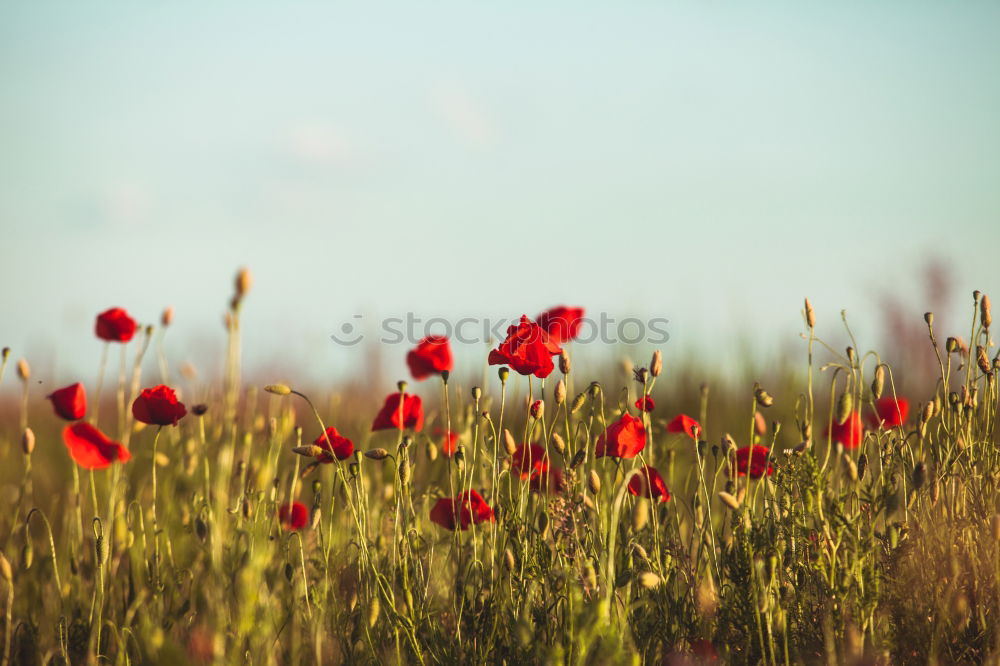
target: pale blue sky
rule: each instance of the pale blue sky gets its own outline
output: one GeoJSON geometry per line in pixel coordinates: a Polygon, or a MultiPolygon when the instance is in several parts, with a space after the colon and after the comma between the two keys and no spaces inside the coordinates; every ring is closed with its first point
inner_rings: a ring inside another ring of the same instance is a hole
{"type": "Polygon", "coordinates": [[[796,339],[802,296],[810,295],[827,321],[843,308],[870,319],[879,289],[913,290],[923,260],[934,255],[953,262],[960,298],[975,288],[1000,292],[995,259],[1000,223],[1000,3],[530,3],[180,3],[25,2],[0,5],[0,221],[3,237],[0,342],[63,375],[93,370],[99,346],[92,336],[94,314],[116,304],[151,322],[168,303],[178,311],[171,353],[192,358],[222,340],[221,318],[237,266],[251,266],[257,282],[247,304],[246,355],[256,365],[308,365],[314,374],[335,376],[358,354],[334,347],[327,336],[352,314],[510,317],[564,301],[614,313],[667,316],[676,351],[756,330],[770,342],[796,339]]]}

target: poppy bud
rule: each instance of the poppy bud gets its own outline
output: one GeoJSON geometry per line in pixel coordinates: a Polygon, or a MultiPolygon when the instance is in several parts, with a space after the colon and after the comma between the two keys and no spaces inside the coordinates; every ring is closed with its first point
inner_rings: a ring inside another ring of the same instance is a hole
{"type": "Polygon", "coordinates": [[[476,386],[472,388],[471,394],[474,401],[478,401],[481,399],[482,391],[481,387],[476,386]]]}
{"type": "Polygon", "coordinates": [[[22,549],[22,562],[25,569],[30,569],[33,563],[33,546],[29,537],[22,549]]]}
{"type": "Polygon", "coordinates": [[[11,584],[13,579],[13,571],[10,562],[2,552],[0,552],[0,576],[9,584],[11,584]]]}
{"type": "Polygon", "coordinates": [[[504,553],[506,565],[509,571],[514,571],[516,567],[516,563],[514,555],[512,551],[508,548],[509,549],[505,549],[505,553],[504,553]]]}
{"type": "Polygon", "coordinates": [[[287,385],[281,384],[272,384],[264,387],[264,391],[277,395],[288,395],[291,393],[291,389],[287,385]]]}
{"type": "Polygon", "coordinates": [[[851,346],[846,347],[846,354],[848,358],[850,364],[853,368],[855,363],[856,358],[856,354],[855,349],[851,346]]]}
{"type": "Polygon", "coordinates": [[[815,315],[813,307],[809,299],[806,297],[804,302],[805,308],[805,315],[807,324],[810,329],[813,329],[815,326],[815,315]]]}
{"type": "Polygon", "coordinates": [[[933,416],[934,411],[934,407],[933,403],[928,403],[924,405],[921,416],[921,421],[925,423],[929,421],[933,416]]]}
{"type": "Polygon", "coordinates": [[[739,501],[733,495],[728,492],[724,491],[719,491],[718,496],[723,503],[729,508],[734,511],[738,510],[740,506],[739,501]]]}
{"type": "Polygon", "coordinates": [[[838,425],[843,425],[848,419],[850,417],[853,405],[853,396],[846,388],[838,398],[836,409],[835,420],[838,425]]]}
{"type": "Polygon", "coordinates": [[[755,398],[759,405],[766,408],[772,406],[774,402],[773,397],[768,394],[763,388],[756,384],[754,392],[755,398]]]}
{"type": "Polygon", "coordinates": [[[194,415],[199,416],[203,416],[208,410],[208,405],[200,403],[193,406],[191,411],[194,415]]]}
{"type": "Polygon", "coordinates": [[[727,456],[738,448],[732,436],[727,432],[721,439],[721,445],[724,452],[727,456]]]}
{"type": "Polygon", "coordinates": [[[977,364],[982,372],[987,375],[991,374],[991,367],[985,348],[981,345],[977,345],[977,364]]]}
{"type": "Polygon", "coordinates": [[[380,611],[380,605],[379,596],[376,594],[372,599],[372,601],[369,607],[368,620],[368,624],[369,628],[373,628],[377,622],[380,611]]]}
{"type": "Polygon", "coordinates": [[[571,368],[571,363],[570,358],[568,354],[564,349],[560,352],[558,364],[560,371],[563,375],[569,375],[571,368]]]}
{"type": "Polygon", "coordinates": [[[921,489],[924,485],[926,481],[926,465],[922,462],[918,462],[913,470],[912,477],[912,484],[915,490],[921,489]]]}
{"type": "Polygon", "coordinates": [[[948,337],[946,341],[946,349],[948,353],[955,353],[959,348],[959,343],[955,337],[948,337]]]}
{"type": "Polygon", "coordinates": [[[367,458],[378,461],[384,460],[390,454],[387,450],[383,448],[377,448],[365,452],[364,454],[367,458]]]}
{"type": "Polygon", "coordinates": [[[439,451],[438,446],[431,440],[428,444],[427,451],[428,459],[433,462],[437,459],[439,451]]]}
{"type": "Polygon", "coordinates": [[[30,378],[31,373],[29,363],[24,359],[20,359],[17,364],[17,374],[21,380],[27,382],[30,378]]]}
{"type": "Polygon", "coordinates": [[[588,487],[592,494],[596,495],[600,494],[601,488],[601,480],[599,476],[596,471],[592,469],[588,476],[588,487]]]}
{"type": "Polygon", "coordinates": [[[541,400],[535,400],[530,407],[529,412],[532,417],[536,419],[541,419],[544,415],[544,402],[541,400]]]}
{"type": "Polygon", "coordinates": [[[249,290],[252,284],[252,276],[249,270],[245,267],[238,270],[235,282],[236,294],[238,298],[242,298],[249,290]]]}
{"type": "Polygon", "coordinates": [[[649,376],[649,372],[647,368],[642,367],[634,371],[635,380],[640,384],[644,385],[648,382],[649,376]]]}
{"type": "Polygon", "coordinates": [[[2,356],[0,356],[0,360],[1,359],[6,362],[10,355],[10,351],[11,351],[9,347],[4,347],[2,350],[2,356]]]}
{"type": "Polygon", "coordinates": [[[566,387],[564,381],[561,379],[557,381],[554,391],[554,398],[556,405],[560,405],[565,401],[567,394],[566,387]]]}
{"type": "Polygon", "coordinates": [[[866,454],[860,454],[857,464],[857,474],[858,480],[863,480],[865,475],[868,463],[868,458],[866,454]]]}
{"type": "Polygon", "coordinates": [[[571,469],[575,469],[585,462],[586,458],[586,450],[582,447],[574,456],[572,460],[570,465],[571,469]]]}
{"type": "Polygon", "coordinates": [[[35,447],[35,435],[30,427],[26,427],[23,433],[21,442],[23,451],[25,455],[31,455],[35,447]]]}
{"type": "Polygon", "coordinates": [[[293,447],[292,452],[305,457],[319,457],[324,453],[324,449],[319,446],[310,444],[308,445],[293,447]]]}
{"type": "Polygon", "coordinates": [[[885,364],[880,364],[875,368],[874,376],[871,387],[874,398],[879,399],[882,395],[884,387],[885,373],[885,364]]]}
{"type": "Polygon", "coordinates": [[[509,369],[505,366],[501,366],[498,370],[498,375],[500,380],[502,384],[505,384],[509,375],[509,369]]]}
{"type": "Polygon", "coordinates": [[[585,401],[586,397],[585,393],[579,393],[574,399],[571,405],[570,411],[571,415],[577,413],[582,407],[585,401]]]}
{"type": "Polygon", "coordinates": [[[516,441],[513,436],[508,429],[504,429],[504,445],[508,455],[512,456],[516,454],[517,446],[516,441]]]}
{"type": "MultiPolygon", "coordinates": [[[[398,469],[399,477],[401,485],[408,485],[411,477],[411,468],[407,460],[404,458],[399,461],[398,469]]],[[[352,467],[356,465],[356,463],[352,463],[352,467]]]]}
{"type": "Polygon", "coordinates": [[[360,470],[360,465],[356,462],[351,462],[348,468],[351,478],[356,478],[360,470]]]}
{"type": "Polygon", "coordinates": [[[857,465],[849,455],[846,452],[843,456],[845,465],[848,471],[848,474],[852,481],[856,481],[859,480],[859,474],[857,465]]]}
{"type": "Polygon", "coordinates": [[[639,532],[648,524],[649,516],[649,502],[644,498],[640,498],[635,503],[631,515],[631,525],[634,532],[639,532]]]}
{"type": "Polygon", "coordinates": [[[552,432],[551,439],[552,444],[554,449],[561,455],[565,455],[566,449],[566,444],[563,438],[556,432],[552,432]]]}
{"type": "Polygon", "coordinates": [[[663,364],[663,358],[661,350],[655,350],[653,353],[650,364],[650,373],[654,378],[659,376],[662,372],[663,364]]]}
{"type": "Polygon", "coordinates": [[[990,300],[988,295],[983,294],[980,303],[980,308],[981,322],[983,327],[988,329],[992,322],[990,300]]]}
{"type": "Polygon", "coordinates": [[[455,463],[458,470],[460,472],[464,471],[465,467],[465,455],[464,446],[459,446],[454,456],[455,463]]]}
{"type": "Polygon", "coordinates": [[[924,319],[928,326],[928,327],[932,327],[933,326],[934,316],[932,312],[926,312],[924,315],[924,319]]]}

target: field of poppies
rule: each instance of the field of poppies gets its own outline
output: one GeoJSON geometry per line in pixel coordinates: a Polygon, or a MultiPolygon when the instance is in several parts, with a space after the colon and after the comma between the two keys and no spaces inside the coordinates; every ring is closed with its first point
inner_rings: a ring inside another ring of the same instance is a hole
{"type": "Polygon", "coordinates": [[[811,302],[804,301],[801,352],[794,371],[710,385],[663,348],[615,373],[575,366],[572,347],[585,311],[563,306],[518,321],[476,367],[457,367],[448,339],[431,335],[409,351],[397,385],[352,388],[300,385],[293,376],[250,382],[241,374],[241,314],[251,289],[250,273],[240,270],[226,315],[227,353],[222,377],[199,379],[176,368],[161,344],[174,318],[169,308],[156,325],[141,325],[117,306],[97,315],[94,333],[105,342],[98,381],[41,391],[30,373],[47,362],[4,349],[0,380],[7,389],[0,427],[0,665],[11,664],[659,663],[1000,664],[1000,449],[997,445],[998,349],[992,342],[989,297],[976,292],[968,331],[938,331],[927,312],[924,349],[936,371],[918,383],[856,343],[839,350],[824,342],[825,331],[851,334],[846,322],[817,321],[811,302]],[[490,382],[474,385],[485,364],[490,382]]]}

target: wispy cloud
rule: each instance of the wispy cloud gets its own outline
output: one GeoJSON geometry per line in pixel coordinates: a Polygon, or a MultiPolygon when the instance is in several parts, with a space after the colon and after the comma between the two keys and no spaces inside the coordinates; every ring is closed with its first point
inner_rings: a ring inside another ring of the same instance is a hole
{"type": "Polygon", "coordinates": [[[488,148],[496,144],[498,137],[498,129],[492,114],[465,87],[452,83],[439,85],[430,92],[430,108],[459,138],[465,145],[476,148],[488,148]]]}

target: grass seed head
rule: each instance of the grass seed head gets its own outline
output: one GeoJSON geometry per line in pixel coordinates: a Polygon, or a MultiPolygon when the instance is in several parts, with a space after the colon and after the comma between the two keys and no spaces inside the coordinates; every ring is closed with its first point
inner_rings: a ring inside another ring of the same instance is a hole
{"type": "Polygon", "coordinates": [[[977,345],[977,363],[981,371],[986,375],[992,375],[992,368],[985,349],[982,345],[977,345]]]}
{"type": "Polygon", "coordinates": [[[810,329],[815,329],[815,314],[814,309],[809,299],[805,298],[804,302],[806,322],[810,329]]]}
{"type": "Polygon", "coordinates": [[[17,372],[18,376],[23,382],[27,382],[30,378],[31,374],[30,366],[25,359],[20,359],[17,364],[17,372]]]}
{"type": "Polygon", "coordinates": [[[280,395],[282,396],[291,394],[291,388],[284,384],[271,384],[264,387],[265,391],[276,395],[280,395]]]}
{"type": "Polygon", "coordinates": [[[719,491],[718,496],[723,503],[730,509],[734,511],[738,510],[740,507],[740,502],[731,494],[725,491],[719,491]]]}
{"type": "Polygon", "coordinates": [[[571,405],[570,412],[572,414],[576,414],[583,406],[585,402],[586,398],[586,393],[579,393],[574,399],[571,405]]]}
{"type": "Polygon", "coordinates": [[[554,391],[554,399],[556,405],[560,405],[564,403],[566,399],[567,395],[567,391],[565,383],[562,379],[557,381],[554,391]]]}
{"type": "Polygon", "coordinates": [[[563,375],[568,375],[571,370],[571,361],[567,351],[563,350],[560,352],[558,364],[560,371],[563,375]]]}
{"type": "Polygon", "coordinates": [[[517,448],[516,440],[515,439],[508,429],[504,428],[504,445],[508,455],[512,456],[515,455],[517,448]]]}
{"type": "Polygon", "coordinates": [[[982,326],[988,329],[992,323],[991,312],[991,306],[989,296],[983,293],[980,303],[980,317],[982,326]]]}
{"type": "Polygon", "coordinates": [[[648,524],[649,518],[649,501],[645,498],[639,498],[634,505],[631,514],[631,524],[633,532],[639,532],[648,524]]]}
{"type": "Polygon", "coordinates": [[[553,431],[551,437],[551,441],[554,449],[560,454],[565,456],[566,450],[566,444],[564,440],[561,435],[557,432],[553,431]]]}
{"type": "Polygon", "coordinates": [[[660,576],[650,571],[646,571],[639,574],[638,580],[641,586],[646,589],[653,589],[659,586],[661,582],[660,576]]]}

